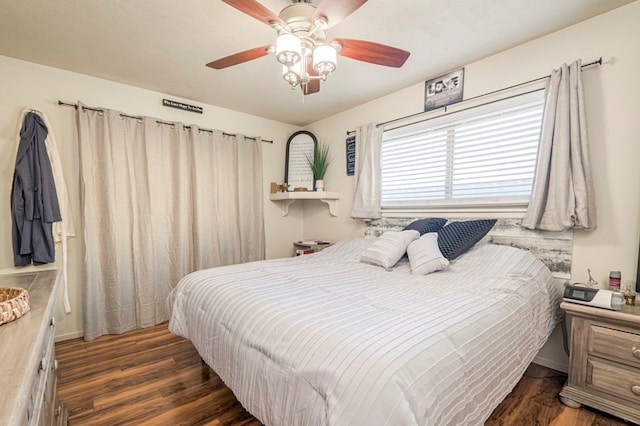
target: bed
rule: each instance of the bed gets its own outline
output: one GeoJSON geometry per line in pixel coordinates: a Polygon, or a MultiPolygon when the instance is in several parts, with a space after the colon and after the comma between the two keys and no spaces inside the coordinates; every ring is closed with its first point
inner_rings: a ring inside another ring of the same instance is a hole
{"type": "Polygon", "coordinates": [[[528,251],[481,242],[437,272],[425,275],[412,274],[409,260],[404,256],[393,268],[387,269],[361,262],[361,254],[375,243],[376,237],[348,238],[314,255],[255,262],[198,271],[184,277],[168,297],[171,314],[169,330],[191,340],[205,362],[219,375],[247,410],[267,425],[481,425],[516,384],[553,329],[558,319],[559,295],[548,268],[528,251]]]}

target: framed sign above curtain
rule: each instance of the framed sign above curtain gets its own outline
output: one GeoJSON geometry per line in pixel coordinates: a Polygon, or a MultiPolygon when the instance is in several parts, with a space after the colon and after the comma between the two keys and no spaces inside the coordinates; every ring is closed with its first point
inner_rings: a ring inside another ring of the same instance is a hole
{"type": "Polygon", "coordinates": [[[426,81],[425,86],[425,101],[424,112],[443,107],[462,101],[463,97],[464,73],[464,68],[462,68],[426,81]]]}

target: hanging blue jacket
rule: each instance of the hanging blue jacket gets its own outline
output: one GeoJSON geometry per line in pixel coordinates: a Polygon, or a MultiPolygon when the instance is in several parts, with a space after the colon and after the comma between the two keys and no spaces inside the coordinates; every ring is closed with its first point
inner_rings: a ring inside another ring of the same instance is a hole
{"type": "Polygon", "coordinates": [[[52,231],[52,223],[60,221],[61,217],[50,160],[47,154],[45,142],[48,133],[48,129],[39,115],[29,111],[25,116],[20,134],[20,141],[17,154],[11,194],[11,205],[13,228],[12,237],[15,266],[24,266],[31,263],[36,265],[55,262],[55,247],[52,231]]]}

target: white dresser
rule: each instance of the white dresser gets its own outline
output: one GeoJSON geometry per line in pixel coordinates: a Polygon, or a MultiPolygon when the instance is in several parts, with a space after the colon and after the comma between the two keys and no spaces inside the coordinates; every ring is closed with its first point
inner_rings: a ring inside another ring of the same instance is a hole
{"type": "Polygon", "coordinates": [[[21,318],[0,326],[0,376],[2,396],[0,400],[0,426],[35,426],[64,425],[67,421],[66,409],[57,399],[57,364],[54,345],[55,323],[53,312],[57,292],[59,271],[55,270],[7,275],[0,275],[0,287],[20,287],[29,290],[31,310],[21,318]]]}

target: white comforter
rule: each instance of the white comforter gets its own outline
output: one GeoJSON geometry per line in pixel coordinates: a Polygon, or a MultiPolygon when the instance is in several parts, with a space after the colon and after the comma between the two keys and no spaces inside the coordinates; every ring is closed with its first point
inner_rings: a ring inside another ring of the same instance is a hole
{"type": "Polygon", "coordinates": [[[373,238],[348,239],[315,255],[264,261],[198,271],[183,278],[168,299],[171,312],[170,330],[191,340],[201,355],[231,389],[245,408],[267,425],[481,425],[513,387],[555,326],[559,297],[548,269],[528,252],[508,247],[484,244],[455,260],[446,270],[425,276],[412,276],[406,258],[391,271],[358,262],[361,253],[373,238]]]}

